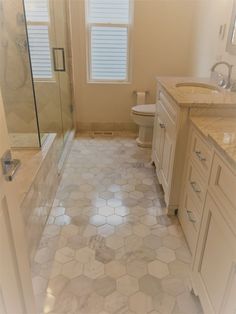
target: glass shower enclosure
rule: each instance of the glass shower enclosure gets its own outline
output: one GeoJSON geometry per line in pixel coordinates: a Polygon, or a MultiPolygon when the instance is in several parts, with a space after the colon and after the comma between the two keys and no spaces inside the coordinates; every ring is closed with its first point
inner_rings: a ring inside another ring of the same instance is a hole
{"type": "Polygon", "coordinates": [[[68,2],[64,0],[0,0],[0,85],[3,98],[11,144],[15,148],[36,148],[41,146],[48,133],[56,133],[62,148],[73,126],[72,111],[72,96],[70,62],[71,58],[70,53],[68,21],[68,2]]]}

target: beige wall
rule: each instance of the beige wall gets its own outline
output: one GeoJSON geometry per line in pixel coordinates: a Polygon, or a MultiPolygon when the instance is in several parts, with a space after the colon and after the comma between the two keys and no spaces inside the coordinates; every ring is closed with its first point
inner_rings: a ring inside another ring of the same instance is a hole
{"type": "Polygon", "coordinates": [[[175,75],[180,76],[188,75],[191,63],[193,23],[197,9],[198,1],[186,0],[134,0],[135,5],[134,18],[133,40],[132,71],[132,80],[131,84],[114,85],[102,84],[86,84],[86,50],[84,12],[84,1],[80,0],[70,0],[72,40],[74,78],[75,100],[77,111],[77,124],[79,128],[91,127],[91,123],[98,123],[92,127],[101,128],[113,129],[117,127],[130,128],[133,126],[130,116],[130,109],[135,103],[135,99],[132,93],[135,90],[141,91],[146,90],[150,90],[150,97],[146,100],[150,103],[155,101],[155,76],[175,75]],[[116,125],[108,124],[110,123],[116,123],[116,125]]]}
{"type": "MultiPolygon", "coordinates": [[[[192,74],[201,77],[206,77],[210,75],[210,69],[213,64],[218,61],[224,60],[236,65],[236,56],[231,55],[225,51],[226,46],[228,30],[230,25],[230,21],[233,5],[233,0],[201,0],[198,13],[196,17],[196,23],[195,36],[193,43],[193,51],[192,74]],[[223,39],[219,36],[220,25],[223,25],[226,24],[226,30],[225,35],[223,39]]],[[[233,75],[236,79],[236,67],[235,67],[233,75]]],[[[223,66],[219,71],[224,71],[223,66]]]]}

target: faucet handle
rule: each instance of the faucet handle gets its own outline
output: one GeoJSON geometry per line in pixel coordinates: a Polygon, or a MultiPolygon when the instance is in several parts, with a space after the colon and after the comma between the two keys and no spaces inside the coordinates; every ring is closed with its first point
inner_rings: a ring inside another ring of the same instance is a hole
{"type": "Polygon", "coordinates": [[[225,83],[225,78],[223,74],[219,72],[213,71],[211,73],[211,78],[217,85],[222,87],[223,86],[224,86],[226,82],[225,83]]]}
{"type": "Polygon", "coordinates": [[[221,65],[225,65],[228,69],[228,72],[227,77],[223,75],[222,76],[221,80],[217,81],[218,85],[226,89],[230,89],[231,87],[231,78],[233,65],[232,65],[225,61],[221,61],[214,64],[211,69],[211,76],[212,78],[215,77],[215,73],[214,73],[217,66],[221,65]]]}

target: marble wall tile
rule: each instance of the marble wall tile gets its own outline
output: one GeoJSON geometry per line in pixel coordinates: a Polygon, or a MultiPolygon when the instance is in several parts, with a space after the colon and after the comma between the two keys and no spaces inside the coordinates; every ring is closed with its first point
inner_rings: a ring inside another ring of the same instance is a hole
{"type": "MultiPolygon", "coordinates": [[[[30,258],[32,262],[34,257],[34,256],[39,243],[42,236],[42,233],[49,215],[54,199],[57,188],[59,183],[59,179],[57,167],[58,153],[56,140],[54,140],[51,145],[31,185],[29,191],[25,195],[20,207],[24,218],[26,234],[28,245],[30,258]]],[[[54,225],[52,225],[53,231],[54,229],[56,235],[59,229],[54,225]]]]}

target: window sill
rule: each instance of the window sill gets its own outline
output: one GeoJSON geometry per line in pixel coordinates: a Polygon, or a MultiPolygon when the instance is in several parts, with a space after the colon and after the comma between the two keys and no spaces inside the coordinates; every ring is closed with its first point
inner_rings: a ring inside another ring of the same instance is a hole
{"type": "Polygon", "coordinates": [[[88,81],[85,83],[90,84],[95,84],[102,85],[100,84],[107,85],[130,85],[131,83],[131,81],[88,81]]]}

